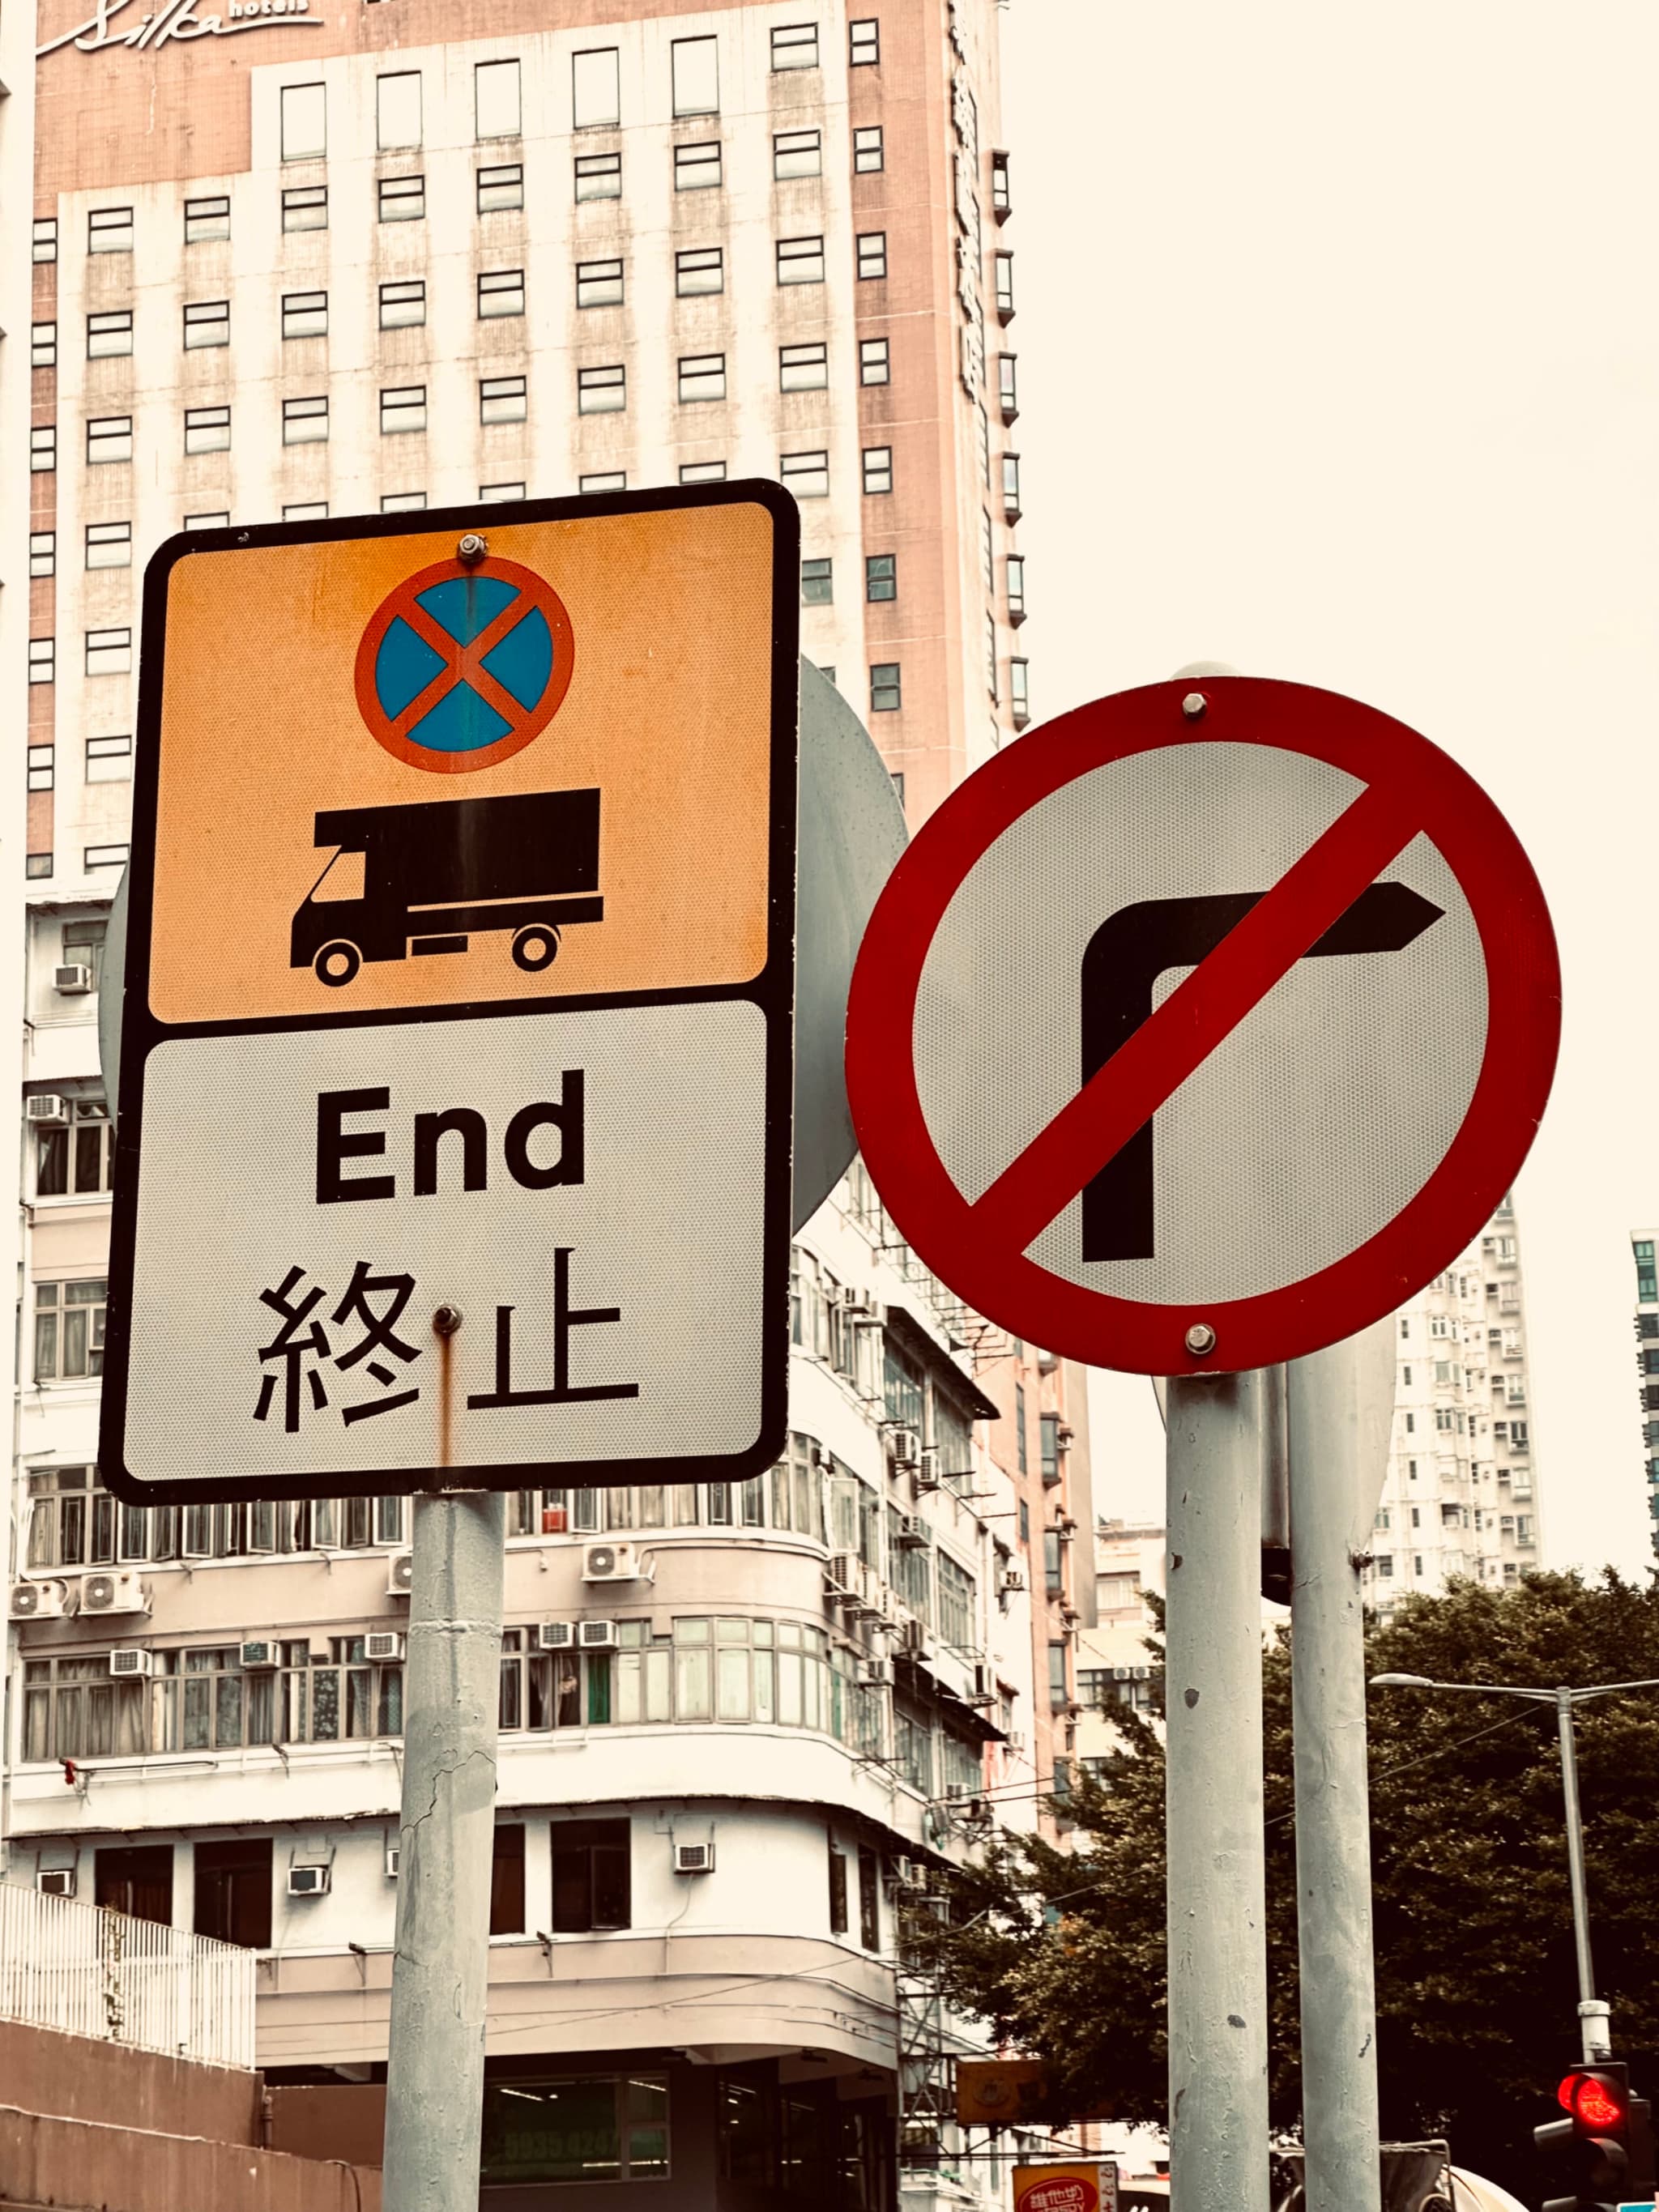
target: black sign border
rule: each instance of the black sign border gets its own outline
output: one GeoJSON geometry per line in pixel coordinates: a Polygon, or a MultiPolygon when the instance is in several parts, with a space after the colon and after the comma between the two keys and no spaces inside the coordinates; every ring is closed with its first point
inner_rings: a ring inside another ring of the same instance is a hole
{"type": "Polygon", "coordinates": [[[166,1505],[550,1487],[610,1489],[634,1484],[747,1480],[779,1460],[787,1443],[798,756],[799,512],[792,496],[770,479],[741,479],[714,484],[190,532],[167,539],[148,564],[144,578],[121,1041],[108,1301],[100,1423],[100,1480],[129,1504],[166,1505]],[[149,999],[167,590],[173,567],[193,553],[490,530],[491,525],[556,522],[747,504],[763,507],[773,521],[771,726],[767,957],[759,974],[744,985],[493,1000],[416,1010],[397,1009],[172,1025],[154,1019],[149,999]],[[145,1063],[163,1041],[314,1030],[734,1000],[757,1004],[766,1023],[760,1426],[754,1443],[738,1454],[331,1472],[313,1476],[195,1477],[160,1482],[131,1474],[125,1462],[145,1063]]]}

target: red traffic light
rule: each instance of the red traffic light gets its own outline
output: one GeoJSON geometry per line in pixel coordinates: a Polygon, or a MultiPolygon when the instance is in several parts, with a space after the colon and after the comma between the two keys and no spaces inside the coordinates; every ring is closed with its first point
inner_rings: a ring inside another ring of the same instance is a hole
{"type": "Polygon", "coordinates": [[[1623,2084],[1609,2073],[1579,2070],[1567,2075],[1559,2085],[1559,2101],[1579,2126],[1598,2133],[1621,2128],[1628,2118],[1628,2094],[1623,2084]]]}

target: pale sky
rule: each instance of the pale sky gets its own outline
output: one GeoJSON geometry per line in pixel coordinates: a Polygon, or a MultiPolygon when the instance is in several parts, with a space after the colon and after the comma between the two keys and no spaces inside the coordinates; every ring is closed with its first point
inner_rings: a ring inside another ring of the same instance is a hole
{"type": "MultiPolygon", "coordinates": [[[[1003,343],[1018,352],[1032,705],[1037,720],[1203,659],[1351,693],[1421,730],[1483,782],[1526,845],[1552,906],[1565,979],[1563,1054],[1541,1133],[1517,1184],[1546,1564],[1641,1567],[1650,1559],[1633,1356],[1629,1231],[1659,1219],[1659,1024],[1653,1020],[1659,776],[1659,321],[1653,270],[1659,239],[1658,11],[1650,0],[1432,0],[1364,9],[1283,0],[1014,0],[1001,16],[1018,314],[1003,343]]],[[[1132,1516],[1162,1513],[1161,1437],[1146,1381],[1100,1377],[1094,1399],[1097,1509],[1132,1516]]]]}

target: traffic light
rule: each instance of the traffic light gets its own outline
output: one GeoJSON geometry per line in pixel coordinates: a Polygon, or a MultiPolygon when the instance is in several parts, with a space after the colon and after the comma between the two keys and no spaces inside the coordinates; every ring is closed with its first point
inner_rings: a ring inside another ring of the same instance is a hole
{"type": "Polygon", "coordinates": [[[1545,2199],[1543,2212],[1614,2212],[1619,2204],[1653,2200],[1654,2167],[1650,2108],[1646,2100],[1632,2097],[1626,2063],[1607,2059],[1575,2069],[1561,2081],[1558,2100],[1570,2118],[1534,2129],[1534,2143],[1547,2157],[1569,2193],[1545,2199]]]}

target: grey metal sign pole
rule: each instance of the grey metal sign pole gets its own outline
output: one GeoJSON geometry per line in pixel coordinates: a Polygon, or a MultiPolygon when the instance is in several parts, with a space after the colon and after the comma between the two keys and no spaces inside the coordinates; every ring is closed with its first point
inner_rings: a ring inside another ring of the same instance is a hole
{"type": "Polygon", "coordinates": [[[1393,1322],[1389,1318],[1376,1330],[1289,1364],[1288,1395],[1292,1568],[1292,1681],[1302,2079],[1308,2212],[1380,2212],[1380,2158],[1360,1565],[1375,1510],[1373,1474],[1386,1461],[1387,1428],[1376,1437],[1375,1370],[1386,1362],[1386,1407],[1392,1408],[1393,1322]]]}
{"type": "Polygon", "coordinates": [[[398,1880],[386,2118],[383,2201],[388,2212],[472,2212],[479,2185],[507,1493],[423,1494],[415,1500],[398,1880]]]}
{"type": "Polygon", "coordinates": [[[1170,1380],[1167,1396],[1168,1567],[1166,1630],[1169,2106],[1171,2148],[1171,2212],[1268,2212],[1267,1990],[1261,1714],[1261,1534],[1264,1374],[1248,1372],[1170,1380]]]}

